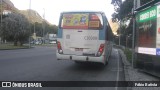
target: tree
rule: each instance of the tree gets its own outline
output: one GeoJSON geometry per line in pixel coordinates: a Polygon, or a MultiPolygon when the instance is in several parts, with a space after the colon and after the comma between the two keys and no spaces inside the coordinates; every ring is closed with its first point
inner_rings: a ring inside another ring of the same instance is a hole
{"type": "MultiPolygon", "coordinates": [[[[133,4],[134,0],[127,0],[123,1],[123,2],[122,4],[122,0],[112,0],[111,3],[112,4],[113,4],[115,12],[112,14],[112,21],[114,22],[118,22],[123,20],[127,20],[131,18],[132,18],[132,12],[133,4]]],[[[149,2],[150,1],[152,0],[140,0],[141,5],[142,5],[149,2]]]]}
{"type": "MultiPolygon", "coordinates": [[[[37,36],[43,37],[43,27],[42,23],[35,22],[35,23],[31,25],[31,33],[34,33],[34,26],[35,28],[36,37],[37,36]]],[[[58,29],[59,28],[55,25],[50,25],[46,23],[45,24],[45,28],[44,35],[46,35],[48,33],[56,34],[58,29]]]]}
{"type": "Polygon", "coordinates": [[[49,33],[56,34],[58,29],[59,28],[55,25],[51,25],[47,24],[46,27],[46,29],[45,34],[49,33]]]}
{"type": "Polygon", "coordinates": [[[113,0],[112,1],[112,3],[114,6],[115,11],[112,15],[112,20],[113,22],[117,22],[121,21],[125,19],[126,20],[131,17],[132,13],[131,15],[133,5],[133,1],[135,0],[125,0],[122,4],[122,1],[121,0],[113,0]],[[115,1],[117,1],[118,3],[119,4],[115,4],[117,2],[115,1]],[[113,2],[114,1],[115,2],[115,3],[114,3],[113,2]]]}
{"type": "Polygon", "coordinates": [[[9,17],[4,18],[2,21],[2,29],[1,33],[0,33],[3,39],[3,40],[12,41],[13,41],[15,46],[17,46],[19,42],[19,45],[23,45],[26,40],[27,42],[29,35],[29,23],[27,19],[22,14],[16,13],[12,13],[7,16],[9,17]]]}
{"type": "MultiPolygon", "coordinates": [[[[114,6],[115,11],[112,15],[112,21],[115,22],[120,22],[118,23],[122,22],[123,24],[121,24],[121,25],[118,31],[118,34],[121,34],[121,41],[125,41],[126,40],[125,38],[129,36],[130,36],[130,43],[132,39],[131,40],[132,32],[133,19],[132,14],[133,4],[134,0],[126,0],[122,2],[122,0],[112,0],[111,4],[115,5],[114,6]],[[125,22],[130,22],[128,26],[126,25],[124,25],[124,21],[125,22]]],[[[140,1],[141,5],[142,5],[149,2],[150,1],[152,0],[142,0],[140,1]]],[[[123,42],[120,43],[123,45],[125,45],[125,43],[123,42]]]]}
{"type": "Polygon", "coordinates": [[[36,36],[38,36],[42,37],[43,36],[43,32],[42,23],[35,22],[34,24],[31,24],[31,34],[35,33],[34,32],[34,28],[35,30],[36,36]]]}

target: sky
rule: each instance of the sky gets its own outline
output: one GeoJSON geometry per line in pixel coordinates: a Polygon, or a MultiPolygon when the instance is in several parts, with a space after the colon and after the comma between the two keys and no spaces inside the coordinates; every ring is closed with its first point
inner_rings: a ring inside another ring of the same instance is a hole
{"type": "MultiPolygon", "coordinates": [[[[42,16],[43,16],[45,10],[45,19],[51,23],[57,25],[58,25],[59,17],[61,12],[66,11],[78,11],[76,10],[81,11],[103,11],[106,15],[108,19],[111,19],[111,16],[114,11],[113,5],[111,4],[111,0],[31,0],[31,9],[35,10],[36,11],[42,16]]],[[[14,6],[20,10],[24,10],[29,9],[29,4],[30,0],[11,0],[9,1],[13,2],[14,6]]]]}

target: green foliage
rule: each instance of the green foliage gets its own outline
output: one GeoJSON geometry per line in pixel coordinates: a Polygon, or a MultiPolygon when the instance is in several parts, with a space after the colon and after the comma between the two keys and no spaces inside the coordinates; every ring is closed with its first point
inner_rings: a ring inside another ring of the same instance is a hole
{"type": "MultiPolygon", "coordinates": [[[[112,2],[111,2],[113,5],[115,9],[115,11],[112,15],[112,21],[115,22],[130,22],[128,26],[122,25],[121,24],[121,28],[118,29],[117,33],[120,34],[121,45],[131,47],[132,45],[132,37],[133,23],[133,19],[132,14],[133,4],[134,0],[126,0],[122,3],[121,4],[121,0],[112,0],[112,2]],[[128,40],[127,38],[128,36],[128,40]]],[[[150,1],[152,0],[140,0],[141,5],[142,5],[149,2],[150,1]]],[[[119,37],[115,36],[116,38],[116,44],[119,40],[119,37]]]]}
{"type": "Polygon", "coordinates": [[[45,29],[45,35],[48,33],[56,34],[58,29],[59,28],[55,25],[52,25],[46,24],[45,29]]]}
{"type": "Polygon", "coordinates": [[[26,45],[20,46],[15,46],[12,44],[0,44],[0,50],[6,50],[19,49],[25,49],[30,48],[26,45]]]}
{"type": "Polygon", "coordinates": [[[35,22],[34,24],[31,24],[31,34],[35,33],[34,32],[34,29],[36,34],[36,35],[42,37],[43,36],[43,32],[42,23],[35,22]]]}
{"type": "Polygon", "coordinates": [[[3,40],[12,41],[14,41],[14,44],[17,45],[19,41],[20,45],[23,45],[24,42],[28,40],[29,34],[29,23],[27,19],[21,14],[17,13],[12,13],[10,14],[6,17],[2,19],[2,29],[0,33],[0,37],[1,36],[3,40]]]}
{"type": "Polygon", "coordinates": [[[48,33],[56,34],[58,29],[59,28],[55,25],[50,25],[46,23],[41,23],[35,22],[35,23],[31,25],[31,32],[33,35],[35,29],[36,36],[43,37],[43,32],[44,32],[44,36],[45,35],[48,33]],[[43,30],[44,30],[44,31],[43,31],[43,30]]]}
{"type": "MultiPolygon", "coordinates": [[[[115,23],[116,22],[124,20],[127,20],[131,18],[132,18],[132,12],[133,4],[134,0],[125,0],[122,4],[122,1],[120,0],[112,0],[111,4],[113,4],[115,9],[115,11],[112,15],[112,19],[115,23]]],[[[140,0],[141,5],[148,3],[148,2],[152,0],[140,0]]]]}
{"type": "Polygon", "coordinates": [[[112,0],[111,3],[112,4],[115,6],[121,7],[119,6],[122,4],[122,0],[112,0]]]}
{"type": "Polygon", "coordinates": [[[132,58],[132,54],[131,50],[130,50],[126,48],[125,50],[124,48],[124,52],[127,58],[127,61],[128,59],[130,63],[132,58]]]}
{"type": "MultiPolygon", "coordinates": [[[[121,21],[125,19],[126,20],[131,17],[132,8],[133,6],[133,1],[135,0],[125,0],[122,4],[121,2],[119,6],[119,4],[117,5],[118,4],[113,4],[115,8],[115,12],[112,14],[112,18],[113,22],[116,22],[121,21]]],[[[117,1],[122,2],[120,0],[115,0],[113,1],[117,1]]]]}

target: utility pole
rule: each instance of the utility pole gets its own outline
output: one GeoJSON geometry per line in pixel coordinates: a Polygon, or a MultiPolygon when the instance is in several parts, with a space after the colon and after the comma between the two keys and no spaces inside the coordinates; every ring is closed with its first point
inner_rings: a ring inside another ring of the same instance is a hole
{"type": "Polygon", "coordinates": [[[36,23],[34,21],[34,29],[33,36],[35,40],[36,38],[36,23]]]}
{"type": "MultiPolygon", "coordinates": [[[[30,36],[31,32],[31,26],[29,22],[29,48],[31,48],[31,42],[30,44],[31,40],[30,36]]],[[[31,0],[29,2],[29,19],[31,15],[31,0]]]]}
{"type": "Polygon", "coordinates": [[[132,37],[132,68],[134,68],[134,61],[135,57],[134,59],[135,53],[135,14],[134,10],[139,7],[140,7],[140,0],[134,0],[133,5],[132,13],[133,15],[133,24],[132,37]]]}
{"type": "Polygon", "coordinates": [[[136,0],[134,0],[133,3],[132,16],[133,14],[132,20],[133,18],[133,24],[132,37],[132,68],[134,68],[134,57],[135,51],[134,53],[135,49],[134,51],[134,45],[135,41],[134,43],[135,35],[135,15],[134,11],[136,8],[136,0]]]}
{"type": "Polygon", "coordinates": [[[128,46],[128,34],[126,37],[126,49],[128,46]]]}
{"type": "Polygon", "coordinates": [[[34,23],[34,35],[35,33],[35,21],[34,23]]]}
{"type": "MultiPolygon", "coordinates": [[[[0,33],[2,30],[2,17],[3,11],[2,7],[3,3],[3,0],[1,0],[1,20],[0,31],[1,29],[0,33]]],[[[0,37],[1,39],[1,35],[0,37]]],[[[1,42],[1,41],[0,40],[0,42],[1,42]]]]}
{"type": "Polygon", "coordinates": [[[121,40],[121,21],[120,19],[120,23],[119,32],[119,47],[121,44],[120,45],[121,40]]]}
{"type": "Polygon", "coordinates": [[[45,30],[45,8],[42,9],[44,10],[43,17],[43,44],[45,44],[45,38],[44,34],[45,30]]]}

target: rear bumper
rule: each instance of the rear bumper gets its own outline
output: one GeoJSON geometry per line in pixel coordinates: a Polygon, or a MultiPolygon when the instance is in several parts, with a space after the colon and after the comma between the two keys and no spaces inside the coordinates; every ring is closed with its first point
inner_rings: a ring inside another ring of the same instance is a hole
{"type": "Polygon", "coordinates": [[[76,61],[89,62],[96,62],[105,64],[105,60],[103,55],[99,57],[83,56],[71,55],[67,55],[56,53],[57,57],[57,60],[71,60],[76,61]]]}

